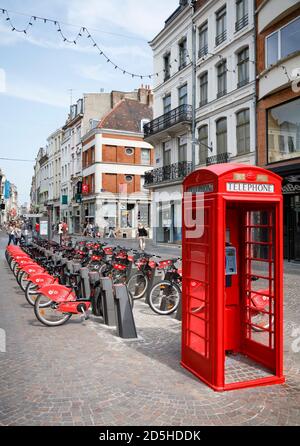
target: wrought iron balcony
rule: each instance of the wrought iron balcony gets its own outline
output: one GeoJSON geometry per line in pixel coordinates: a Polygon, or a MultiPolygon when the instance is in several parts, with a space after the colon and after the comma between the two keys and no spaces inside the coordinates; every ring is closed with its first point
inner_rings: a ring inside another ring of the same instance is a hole
{"type": "Polygon", "coordinates": [[[235,23],[235,30],[236,32],[240,30],[246,26],[248,25],[248,14],[245,15],[235,23]]]}
{"type": "Polygon", "coordinates": [[[182,181],[192,170],[192,162],[183,161],[159,168],[154,169],[151,171],[145,172],[145,181],[144,186],[153,186],[165,182],[169,182],[182,181]]]}
{"type": "Polygon", "coordinates": [[[226,163],[230,162],[230,153],[228,152],[223,152],[225,153],[220,153],[216,155],[211,156],[206,159],[206,165],[208,166],[214,164],[226,163]]]}
{"type": "Polygon", "coordinates": [[[208,46],[207,44],[205,45],[201,48],[199,49],[198,54],[198,58],[201,58],[208,54],[208,46]]]}
{"type": "Polygon", "coordinates": [[[144,136],[148,137],[162,131],[167,129],[181,122],[192,122],[192,106],[184,104],[172,110],[144,125],[144,136]]]}
{"type": "Polygon", "coordinates": [[[216,36],[215,41],[215,45],[217,46],[221,44],[222,42],[226,40],[227,36],[227,32],[225,29],[223,32],[216,36]]]}

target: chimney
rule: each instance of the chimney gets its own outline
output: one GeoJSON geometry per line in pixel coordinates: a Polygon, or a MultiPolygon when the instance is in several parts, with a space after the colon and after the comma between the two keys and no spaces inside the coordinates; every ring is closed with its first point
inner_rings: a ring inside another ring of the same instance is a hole
{"type": "Polygon", "coordinates": [[[153,102],[153,95],[149,85],[145,85],[144,87],[143,83],[140,88],[138,90],[138,99],[140,103],[152,106],[153,102]]]}

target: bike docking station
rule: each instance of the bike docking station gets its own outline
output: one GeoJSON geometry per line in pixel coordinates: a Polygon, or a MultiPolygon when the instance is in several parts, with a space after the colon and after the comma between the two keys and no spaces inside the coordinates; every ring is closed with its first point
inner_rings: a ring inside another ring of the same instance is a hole
{"type": "Polygon", "coordinates": [[[138,338],[134,318],[131,303],[130,303],[128,291],[126,285],[122,284],[114,284],[114,298],[115,308],[117,327],[117,335],[124,339],[134,339],[138,338]]]}
{"type": "Polygon", "coordinates": [[[113,285],[111,278],[100,278],[101,290],[101,300],[104,324],[110,327],[116,327],[117,336],[124,339],[137,339],[137,333],[132,309],[126,285],[118,284],[113,285]]]}
{"type": "Polygon", "coordinates": [[[115,305],[114,300],[114,296],[112,280],[109,278],[101,278],[102,298],[103,316],[104,322],[107,326],[111,326],[115,327],[117,323],[116,322],[115,305]]]}
{"type": "Polygon", "coordinates": [[[182,342],[181,365],[216,391],[222,391],[282,383],[286,380],[283,374],[283,206],[281,183],[282,179],[275,174],[259,167],[231,163],[215,165],[194,170],[183,182],[183,220],[182,257],[183,273],[182,296],[182,342]]]}

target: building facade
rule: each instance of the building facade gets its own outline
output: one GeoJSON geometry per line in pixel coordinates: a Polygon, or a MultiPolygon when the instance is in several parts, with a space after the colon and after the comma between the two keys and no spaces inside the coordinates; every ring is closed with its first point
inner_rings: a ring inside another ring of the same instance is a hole
{"type": "Polygon", "coordinates": [[[144,178],[145,170],[151,170],[153,162],[153,147],[143,140],[143,125],[152,119],[152,94],[150,88],[145,88],[141,97],[134,99],[122,98],[100,121],[96,127],[91,129],[83,138],[83,170],[82,205],[84,216],[84,224],[89,222],[97,225],[102,233],[107,232],[110,226],[115,229],[121,237],[135,237],[138,222],[142,222],[147,227],[151,226],[150,210],[151,206],[151,194],[144,187],[144,178]]]}
{"type": "Polygon", "coordinates": [[[7,179],[4,173],[0,167],[0,225],[4,224],[11,220],[13,220],[19,215],[18,208],[18,194],[17,187],[7,179]]]}
{"type": "Polygon", "coordinates": [[[154,87],[154,119],[144,127],[146,141],[155,146],[155,161],[154,170],[146,176],[146,186],[154,191],[153,201],[154,237],[155,241],[168,243],[181,242],[181,202],[182,180],[193,168],[218,162],[237,162],[255,164],[256,132],[255,95],[256,91],[255,74],[254,0],[233,1],[215,0],[201,0],[193,2],[181,1],[176,11],[166,20],[164,29],[154,38],[150,44],[153,51],[154,69],[157,74],[154,87]]]}
{"type": "Polygon", "coordinates": [[[257,86],[258,93],[257,120],[258,164],[282,176],[283,180],[284,208],[284,247],[285,257],[292,260],[300,260],[300,81],[300,5],[298,1],[289,0],[284,2],[277,0],[257,1],[257,86]]]}
{"type": "Polygon", "coordinates": [[[47,208],[49,216],[49,224],[53,227],[57,224],[60,218],[60,203],[61,181],[61,144],[63,133],[62,128],[58,129],[49,136],[47,140],[48,164],[48,193],[47,208]]]}

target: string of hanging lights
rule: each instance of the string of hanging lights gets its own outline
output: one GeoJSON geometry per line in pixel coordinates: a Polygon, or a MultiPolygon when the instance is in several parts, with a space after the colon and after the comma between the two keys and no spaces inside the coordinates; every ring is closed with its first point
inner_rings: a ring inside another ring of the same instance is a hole
{"type": "MultiPolygon", "coordinates": [[[[74,38],[68,38],[63,30],[60,21],[35,15],[31,15],[21,14],[29,17],[28,22],[24,28],[17,28],[11,18],[8,10],[0,7],[0,13],[6,22],[10,27],[12,31],[27,35],[36,22],[43,23],[53,23],[59,35],[64,43],[68,44],[77,45],[80,38],[86,38],[94,49],[98,51],[99,55],[105,59],[107,63],[113,66],[115,70],[121,71],[123,75],[127,75],[133,78],[147,79],[151,79],[158,76],[163,73],[166,73],[166,68],[158,72],[147,74],[140,74],[129,71],[123,68],[113,61],[99,46],[89,31],[87,27],[81,26],[78,32],[76,33],[74,38]]],[[[177,58],[168,65],[172,69],[172,63],[178,63],[177,58]]],[[[187,52],[186,57],[190,59],[190,57],[187,52]]]]}

